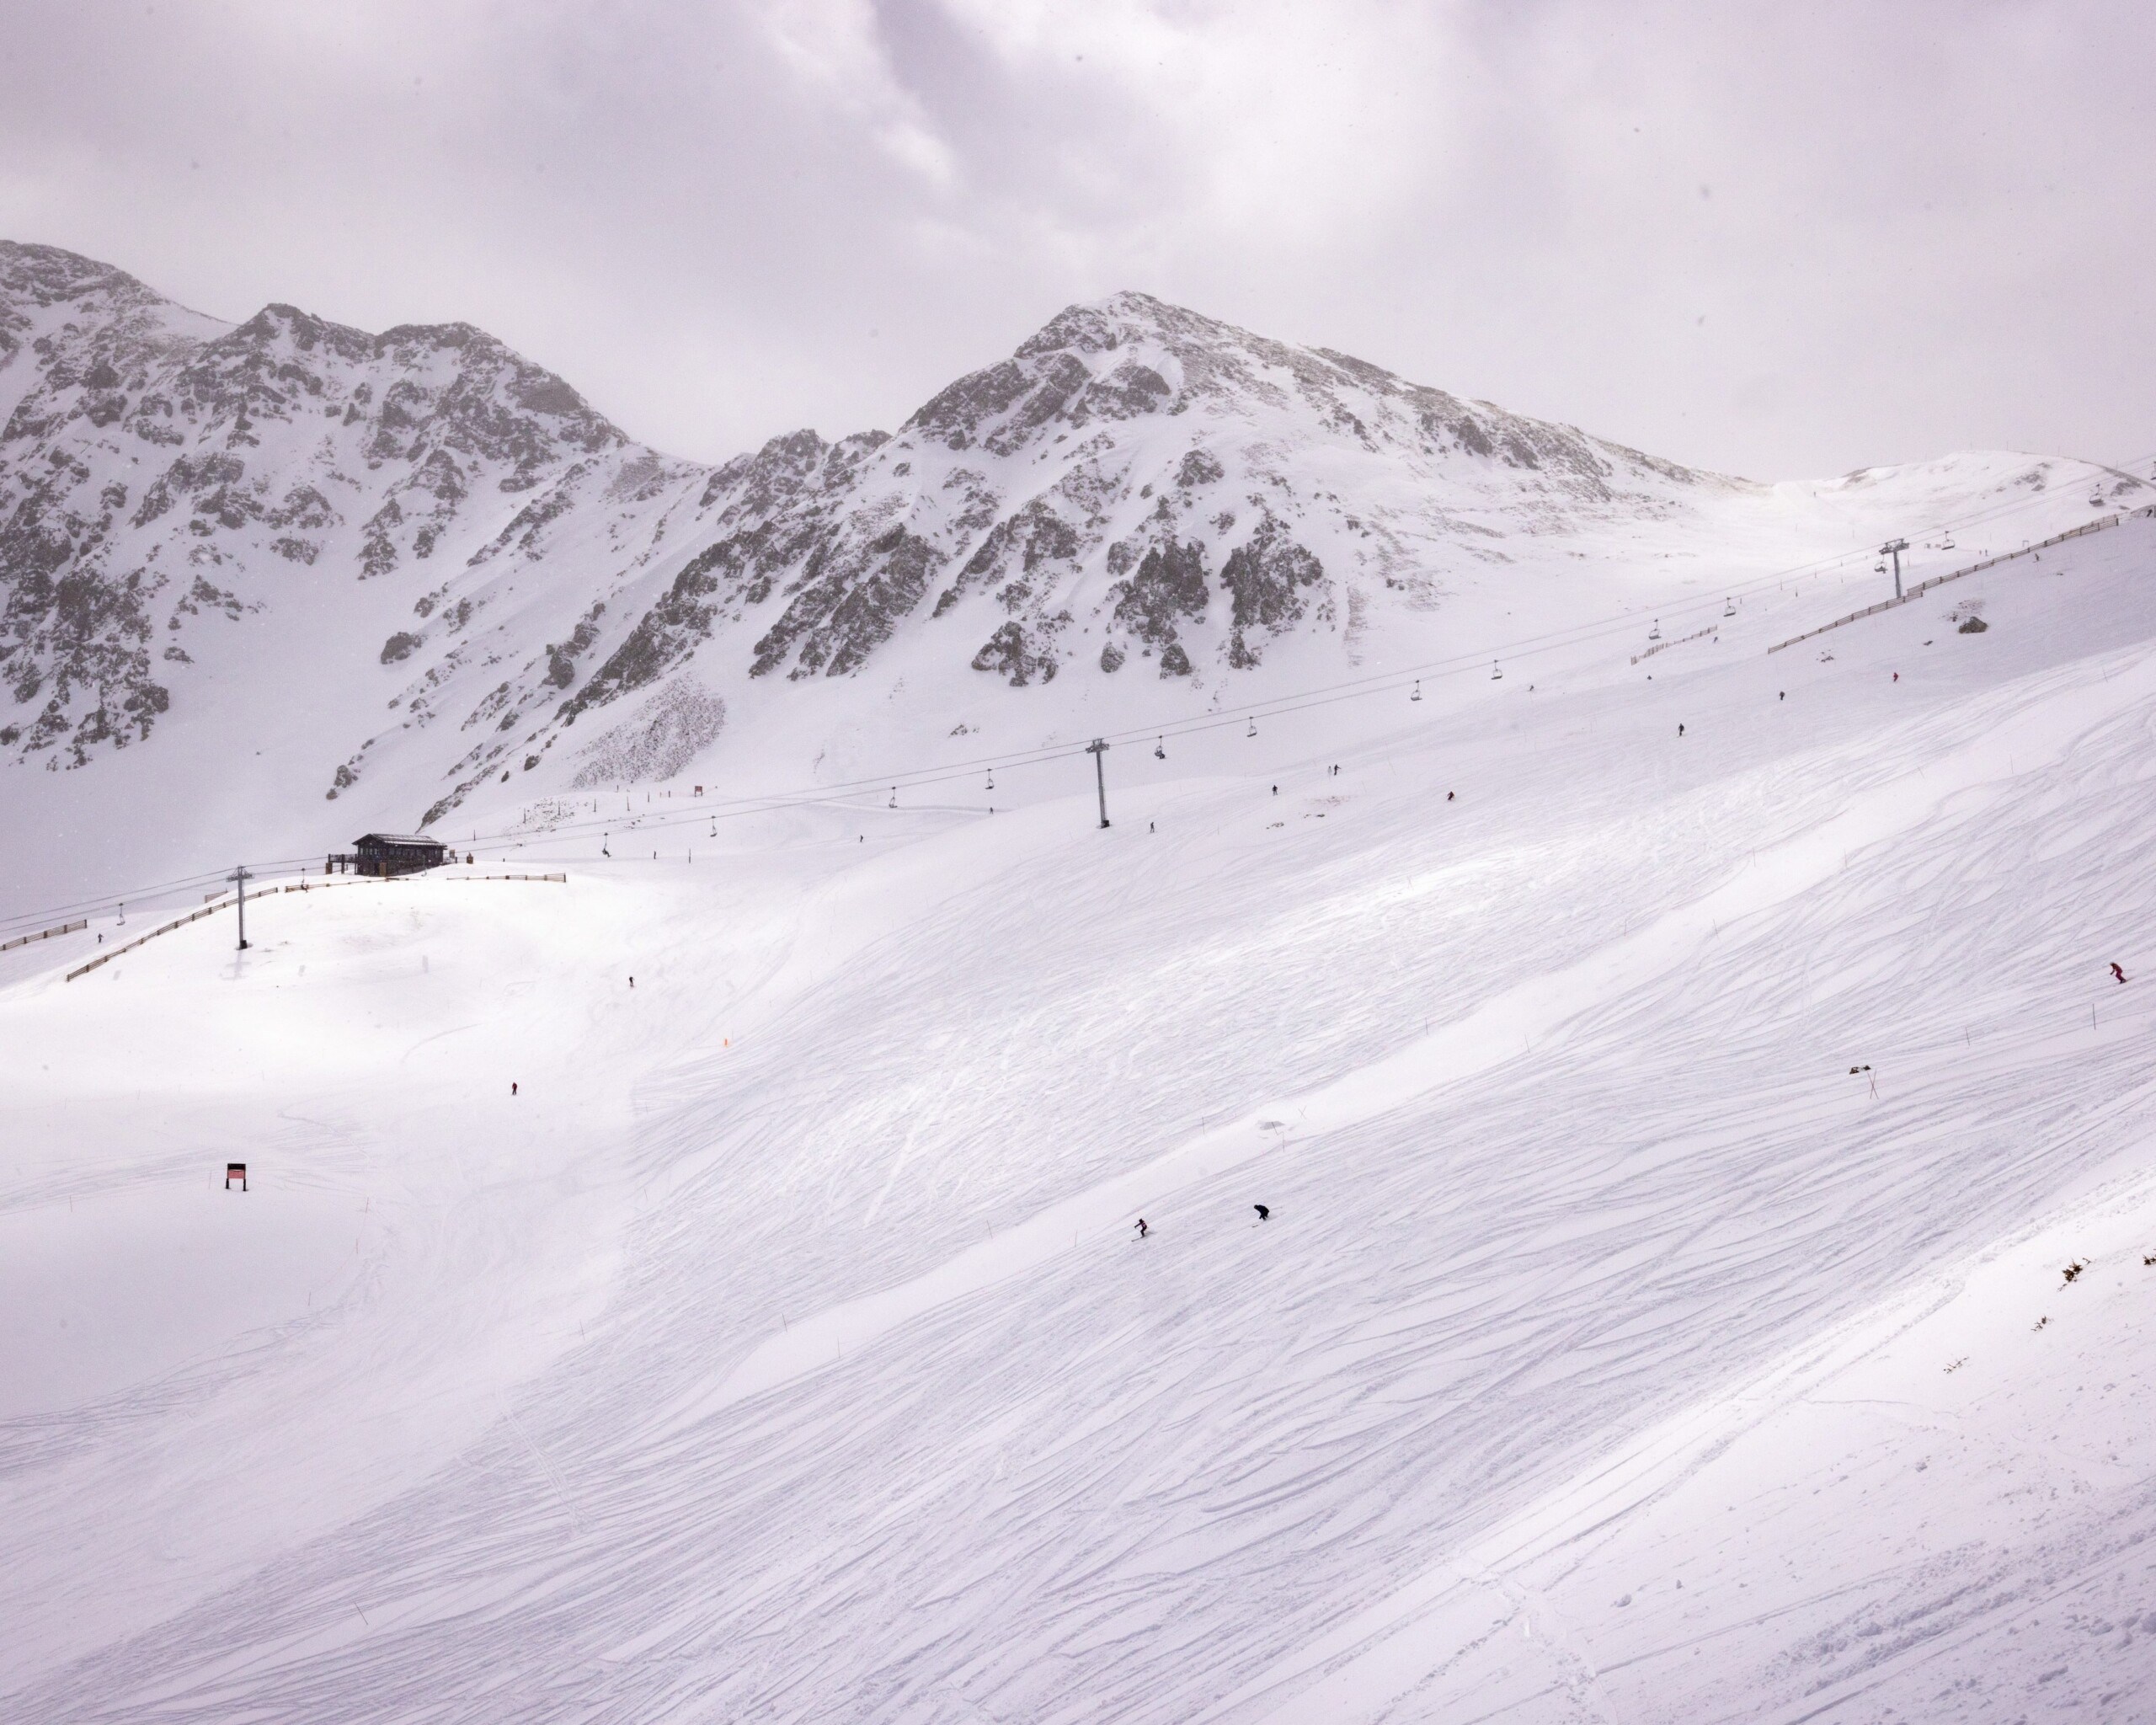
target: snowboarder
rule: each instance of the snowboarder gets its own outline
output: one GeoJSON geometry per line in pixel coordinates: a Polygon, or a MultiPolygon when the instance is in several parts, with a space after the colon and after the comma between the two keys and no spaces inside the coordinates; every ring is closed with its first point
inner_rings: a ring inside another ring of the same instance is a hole
{"type": "Polygon", "coordinates": [[[1141,1238],[1146,1237],[1150,1231],[1147,1223],[1144,1218],[1140,1216],[1136,1222],[1135,1226],[1138,1235],[1141,1238]]]}
{"type": "Polygon", "coordinates": [[[519,1086],[517,1081],[513,1080],[511,1088],[512,1097],[517,1096],[519,1092],[519,1086]]]}
{"type": "Polygon", "coordinates": [[[2121,966],[2115,962],[2110,964],[2110,970],[2116,981],[2121,985],[2125,984],[2127,980],[2121,966]]]}
{"type": "Polygon", "coordinates": [[[1269,1219],[1269,1206],[1261,1203],[1253,1206],[1261,1221],[1269,1219]]]}

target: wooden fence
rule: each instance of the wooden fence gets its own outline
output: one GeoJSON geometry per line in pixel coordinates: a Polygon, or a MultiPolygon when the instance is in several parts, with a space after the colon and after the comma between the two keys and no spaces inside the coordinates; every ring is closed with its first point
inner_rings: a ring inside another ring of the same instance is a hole
{"type": "Polygon", "coordinates": [[[0,943],[0,953],[26,945],[86,929],[87,920],[78,920],[49,928],[34,934],[27,934],[0,943]]]}
{"type": "Polygon", "coordinates": [[[1990,558],[1966,568],[1932,578],[1908,589],[1900,597],[1886,600],[1770,646],[1769,654],[1833,630],[1908,603],[1938,586],[2092,533],[2114,527],[2132,515],[2156,515],[2156,505],[2144,509],[2106,515],[2016,551],[1990,558]]]}
{"type": "MultiPolygon", "coordinates": [[[[163,935],[168,934],[229,906],[233,901],[230,895],[221,895],[205,906],[153,929],[124,945],[104,952],[67,974],[66,980],[70,982],[163,935]]],[[[389,884],[414,877],[362,878],[318,882],[307,880],[259,889],[249,896],[257,900],[281,894],[317,892],[343,887],[389,884]]],[[[508,874],[444,877],[455,880],[491,879],[567,883],[566,873],[542,874],[508,874]]],[[[78,929],[87,926],[79,921],[70,927],[78,929]]],[[[66,932],[67,929],[55,929],[46,934],[66,932]]]]}

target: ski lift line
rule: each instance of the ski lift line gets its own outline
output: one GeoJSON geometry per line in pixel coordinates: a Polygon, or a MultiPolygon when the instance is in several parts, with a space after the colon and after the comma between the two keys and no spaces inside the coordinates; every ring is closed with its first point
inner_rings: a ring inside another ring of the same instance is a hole
{"type": "MultiPolygon", "coordinates": [[[[1310,710],[1410,686],[1416,679],[1407,671],[1382,674],[1274,700],[1246,710],[1246,722],[1310,710]]],[[[897,776],[901,788],[921,788],[966,777],[987,765],[1018,767],[1075,759],[1086,751],[1081,745],[1049,745],[1022,755],[993,757],[897,776]]],[[[873,785],[889,786],[893,776],[887,774],[879,778],[810,792],[772,793],[723,804],[728,818],[839,803],[873,785]]],[[[1615,632],[1628,618],[1552,633],[1545,645],[1527,650],[1547,652],[1615,632]]],[[[1187,736],[1232,727],[1232,713],[1187,720],[1158,733],[1156,748],[1167,734],[1187,736]]],[[[1462,676],[1481,661],[1478,657],[1471,665],[1457,660],[1444,661],[1423,673],[1428,676],[1462,676]]],[[[1107,734],[1111,742],[1143,741],[1141,729],[1107,734]]],[[[549,836],[579,836],[576,827],[557,828],[549,836]]],[[[1494,667],[1491,680],[1502,680],[1502,668],[1494,667]]]]}
{"type": "MultiPolygon", "coordinates": [[[[998,766],[1013,769],[1078,757],[1084,745],[1074,743],[968,761],[911,774],[883,772],[837,786],[722,802],[694,813],[693,819],[783,811],[787,809],[823,806],[841,798],[898,783],[901,788],[935,783],[998,766]]],[[[1465,675],[1481,665],[1484,650],[1299,692],[1249,709],[1251,717],[1268,717],[1312,709],[1365,695],[1399,690],[1417,678],[1465,675]]],[[[1636,611],[1627,612],[1497,644],[1502,655],[1517,659],[1591,643],[1636,626],[1636,611]]],[[[126,888],[99,897],[0,918],[0,928],[7,930],[82,911],[98,910],[223,879],[220,868],[151,886],[126,888]]],[[[1725,601],[1860,563],[1873,552],[1845,553],[1768,573],[1726,590],[1725,601]]],[[[1965,531],[2049,502],[2050,494],[2034,494],[1919,531],[1965,531]]],[[[1145,729],[1153,729],[1163,742],[1166,734],[1194,735],[1234,722],[1209,717],[1164,725],[1159,721],[1105,736],[1110,743],[1141,741],[1145,729]]],[[[522,829],[476,835],[467,848],[492,848],[534,837],[522,829]]],[[[302,868],[313,860],[309,856],[247,862],[257,870],[302,868]]],[[[566,825],[547,832],[547,839],[584,836],[604,816],[586,823],[566,825]]],[[[1712,605],[1704,598],[1673,606],[1674,616],[1712,605]]],[[[2092,462],[2109,473],[2147,484],[2121,468],[2092,462]]],[[[2156,452],[2136,458],[2136,466],[2156,465],[2156,452]]]]}
{"type": "MultiPolygon", "coordinates": [[[[1442,676],[1481,662],[1481,652],[1458,655],[1289,694],[1247,709],[1258,717],[1305,709],[1312,697],[1402,688],[1421,676],[1442,676]]],[[[841,791],[889,784],[895,776],[900,784],[935,782],[947,773],[1037,764],[1083,753],[1082,745],[1074,743],[1010,755],[974,758],[913,775],[885,773],[828,788],[841,791]]],[[[1543,648],[1577,645],[1620,629],[1637,617],[1633,611],[1497,644],[1502,656],[1521,657],[1543,648]]],[[[1725,590],[1725,606],[1738,595],[1860,563],[1876,553],[1867,550],[1849,552],[1767,573],[1725,590]]],[[[1145,728],[1164,734],[1187,734],[1218,727],[1209,718],[1162,726],[1159,721],[1107,735],[1111,741],[1141,740],[1145,728]]],[[[1991,521],[2049,501],[2047,493],[2009,499],[1991,509],[1955,519],[1956,527],[1991,521]]],[[[1710,607],[1711,598],[1677,603],[1677,613],[1710,607]]],[[[2156,453],[2140,459],[2156,463],[2156,453]]],[[[804,793],[808,800],[821,800],[814,793],[804,793]]]]}
{"type": "MultiPolygon", "coordinates": [[[[1016,754],[979,757],[909,773],[885,773],[820,789],[734,800],[740,812],[771,812],[781,807],[818,806],[833,798],[898,782],[901,788],[936,783],[999,766],[1015,768],[1075,758],[1085,750],[1075,742],[1016,754]]],[[[1458,676],[1481,660],[1479,651],[1289,694],[1247,709],[1254,718],[1302,711],[1362,694],[1399,690],[1421,676],[1458,676]]],[[[1593,642],[1634,625],[1635,611],[1499,643],[1504,654],[1516,659],[1593,642]]],[[[1848,566],[1876,553],[1868,551],[1849,552],[1774,571],[1726,590],[1725,606],[1736,596],[1848,566]]],[[[1209,718],[1161,726],[1160,721],[1106,735],[1110,743],[1140,742],[1145,728],[1164,734],[1189,735],[1221,728],[1233,720],[1209,718]]],[[[1988,510],[1956,519],[1956,526],[1991,521],[2049,501],[2046,494],[2009,499],[1988,510]]],[[[1710,597],[1677,604],[1673,615],[1711,606],[1710,597]]],[[[552,830],[559,836],[576,836],[584,828],[573,825],[552,830]]],[[[487,836],[494,841],[516,836],[506,833],[487,836]]]]}
{"type": "Polygon", "coordinates": [[[2156,516],[2156,505],[2138,510],[2116,512],[2065,531],[2052,537],[1935,577],[1910,587],[1906,592],[1835,619],[1769,647],[1769,654],[1911,602],[1935,588],[2085,536],[2121,526],[2135,515],[2156,516]]]}
{"type": "MultiPolygon", "coordinates": [[[[141,900],[147,906],[160,896],[220,883],[227,878],[229,869],[217,868],[152,885],[129,887],[99,897],[76,901],[45,911],[0,918],[0,933],[8,932],[23,925],[37,923],[40,918],[82,913],[91,914],[141,900]]],[[[310,853],[307,857],[248,862],[242,865],[254,872],[303,868],[316,860],[318,853],[310,853]]]]}

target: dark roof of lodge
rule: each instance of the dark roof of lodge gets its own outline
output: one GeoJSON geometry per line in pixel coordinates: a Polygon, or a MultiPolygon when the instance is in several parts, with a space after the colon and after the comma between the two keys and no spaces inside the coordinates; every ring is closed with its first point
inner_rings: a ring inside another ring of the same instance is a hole
{"type": "Polygon", "coordinates": [[[445,842],[430,837],[376,833],[369,833],[354,841],[355,848],[373,846],[421,847],[434,849],[447,849],[445,842]]]}

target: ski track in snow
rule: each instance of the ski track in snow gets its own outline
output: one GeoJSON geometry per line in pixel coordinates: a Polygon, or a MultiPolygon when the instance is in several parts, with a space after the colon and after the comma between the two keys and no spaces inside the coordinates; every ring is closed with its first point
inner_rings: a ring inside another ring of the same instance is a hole
{"type": "MultiPolygon", "coordinates": [[[[2036,1682],[1977,1610],[1932,1607],[1943,1632],[1903,1636],[1919,1596],[2108,1597],[2106,1630],[2075,1639],[2070,1683],[2090,1709],[2156,1674],[2156,1633],[2120,1629],[2156,1509],[2131,1470],[2076,1498],[2086,1466],[2055,1462],[2050,1544],[1929,1503],[1935,1525],[1773,1611],[1735,1601],[1769,1556],[1820,1545],[1764,1463],[1721,1508],[1684,1495],[1831,1381],[1955,1316],[1960,1266],[2089,1182],[2146,1166],[2149,1012],[2102,969],[2145,964],[2156,609],[2137,574],[2148,536],[2091,540],[2073,581],[1982,577],[1993,633],[1960,643],[1922,606],[1846,631],[1833,665],[1657,659],[1659,679],[1388,737],[1253,780],[1150,788],[1096,836],[1059,805],[926,834],[876,857],[809,841],[696,883],[578,882],[536,910],[425,883],[310,906],[359,943],[397,901],[436,953],[485,948],[488,975],[427,1011],[395,1044],[411,1075],[389,1119],[328,1067],[277,1081],[293,1167],[371,1207],[376,1246],[334,1311],[106,1397],[0,1423],[7,1539],[0,1712],[72,1720],[1796,1719],[1833,1704],[1982,1720],[2036,1682]],[[1713,1561],[1707,1617],[1646,1647],[1604,1578],[1713,1561]],[[493,1072],[513,1058],[534,1094],[505,1129],[493,1072]]],[[[178,1172],[252,1125],[244,1103],[205,1087],[196,1136],[94,1139],[104,1174],[51,1155],[8,1169],[2,1220],[178,1172]]],[[[95,996],[19,983],[0,1006],[126,1034],[141,999],[193,999],[220,938],[214,921],[131,958],[95,996]]],[[[414,1012],[410,964],[341,984],[336,1012],[414,1012]]],[[[329,963],[295,921],[286,964],[329,963]]],[[[1844,1493],[1836,1528],[1877,1513],[1844,1493]]],[[[1979,1369],[2006,1346],[1977,1325],[1979,1369]]]]}

